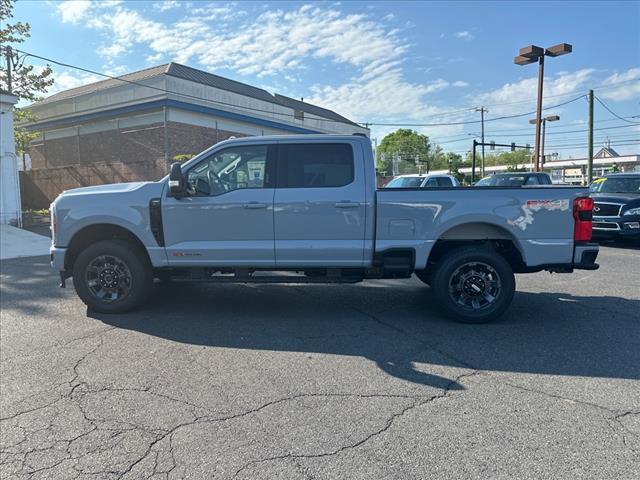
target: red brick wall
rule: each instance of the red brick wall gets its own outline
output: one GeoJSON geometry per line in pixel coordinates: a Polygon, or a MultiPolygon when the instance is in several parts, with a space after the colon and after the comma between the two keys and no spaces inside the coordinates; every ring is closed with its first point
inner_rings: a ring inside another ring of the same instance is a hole
{"type": "MultiPolygon", "coordinates": [[[[166,175],[171,158],[179,154],[196,154],[220,141],[224,140],[232,136],[241,137],[246,135],[233,132],[172,122],[167,125],[167,153],[165,161],[165,144],[164,125],[159,123],[138,127],[125,128],[34,142],[28,150],[32,160],[32,170],[28,171],[29,180],[42,195],[37,195],[39,204],[44,199],[51,201],[64,190],[85,186],[135,181],[157,180],[166,175]]],[[[41,204],[41,208],[49,206],[41,204]]]]}
{"type": "Polygon", "coordinates": [[[233,136],[237,138],[247,136],[236,132],[204,127],[188,125],[174,122],[168,122],[169,149],[169,159],[171,160],[175,155],[184,154],[196,154],[206,149],[219,142],[227,139],[233,136]]]}

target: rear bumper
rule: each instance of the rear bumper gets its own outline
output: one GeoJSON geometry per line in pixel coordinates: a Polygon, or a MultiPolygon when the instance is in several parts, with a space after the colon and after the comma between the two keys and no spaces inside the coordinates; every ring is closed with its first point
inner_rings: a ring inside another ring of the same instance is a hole
{"type": "Polygon", "coordinates": [[[64,260],[67,249],[53,246],[50,249],[50,257],[51,267],[59,271],[64,271],[65,269],[64,260]]]}
{"type": "Polygon", "coordinates": [[[590,270],[597,270],[600,266],[595,262],[599,252],[599,247],[597,243],[582,243],[575,245],[574,249],[573,268],[575,269],[590,270]]]}

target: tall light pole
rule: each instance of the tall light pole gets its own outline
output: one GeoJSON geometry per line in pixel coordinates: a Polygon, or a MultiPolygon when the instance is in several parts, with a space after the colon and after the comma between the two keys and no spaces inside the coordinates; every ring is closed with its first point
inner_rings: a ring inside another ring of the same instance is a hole
{"type": "MultiPolygon", "coordinates": [[[[542,166],[544,166],[545,158],[544,154],[545,146],[545,138],[546,122],[558,121],[561,118],[557,115],[551,115],[541,119],[542,124],[541,143],[540,156],[542,160],[542,166]]],[[[532,119],[528,121],[531,124],[535,124],[539,121],[536,119],[532,119]]]]}
{"type": "Polygon", "coordinates": [[[521,48],[518,55],[514,59],[514,63],[518,65],[527,65],[538,61],[538,73],[537,105],[536,112],[536,135],[533,155],[535,163],[535,171],[540,171],[540,152],[542,104],[543,92],[544,62],[544,56],[555,57],[570,53],[572,50],[572,45],[563,43],[545,49],[539,46],[531,45],[521,48]]]}
{"type": "Polygon", "coordinates": [[[484,178],[485,168],[485,152],[484,121],[484,113],[489,111],[484,107],[480,107],[475,109],[475,111],[479,111],[481,114],[481,141],[482,145],[481,154],[482,154],[481,161],[481,174],[484,178]]]}

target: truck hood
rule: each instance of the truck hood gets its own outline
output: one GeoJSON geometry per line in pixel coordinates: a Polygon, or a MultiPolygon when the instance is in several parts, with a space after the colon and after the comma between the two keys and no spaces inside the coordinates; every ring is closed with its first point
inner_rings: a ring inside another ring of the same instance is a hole
{"type": "Polygon", "coordinates": [[[146,185],[157,183],[158,182],[131,182],[129,183],[108,184],[77,188],[64,191],[60,196],[71,196],[91,194],[109,194],[130,192],[138,189],[146,185]]]}
{"type": "Polygon", "coordinates": [[[115,208],[120,205],[147,207],[150,200],[161,196],[165,182],[138,182],[100,185],[78,188],[65,191],[56,198],[53,203],[54,208],[65,209],[91,208],[97,205],[110,205],[115,208]]]}

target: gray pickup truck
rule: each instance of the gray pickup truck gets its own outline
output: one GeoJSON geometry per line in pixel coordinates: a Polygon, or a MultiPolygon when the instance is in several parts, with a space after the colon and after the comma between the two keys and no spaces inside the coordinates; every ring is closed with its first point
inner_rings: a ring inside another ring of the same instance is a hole
{"type": "Polygon", "coordinates": [[[220,142],[182,165],[173,163],[169,176],[159,181],[95,186],[66,191],[53,201],[51,263],[60,273],[62,286],[71,275],[78,295],[89,308],[99,312],[120,313],[140,305],[150,294],[154,281],[324,283],[352,283],[367,279],[408,278],[414,273],[433,290],[433,297],[449,315],[466,322],[483,322],[498,317],[508,308],[515,291],[515,273],[547,271],[568,273],[576,269],[597,269],[598,245],[590,243],[592,204],[586,189],[572,187],[377,189],[375,166],[369,139],[359,136],[305,135],[293,136],[251,137],[220,142]]]}

